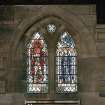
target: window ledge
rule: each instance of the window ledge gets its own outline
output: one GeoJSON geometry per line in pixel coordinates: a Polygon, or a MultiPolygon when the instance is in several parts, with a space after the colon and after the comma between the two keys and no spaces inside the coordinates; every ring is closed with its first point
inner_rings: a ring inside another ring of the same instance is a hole
{"type": "Polygon", "coordinates": [[[67,104],[76,104],[80,105],[80,100],[72,100],[60,101],[54,101],[50,100],[46,101],[26,101],[25,99],[25,104],[44,104],[42,103],[46,104],[49,103],[53,103],[62,104],[60,103],[67,104]]]}

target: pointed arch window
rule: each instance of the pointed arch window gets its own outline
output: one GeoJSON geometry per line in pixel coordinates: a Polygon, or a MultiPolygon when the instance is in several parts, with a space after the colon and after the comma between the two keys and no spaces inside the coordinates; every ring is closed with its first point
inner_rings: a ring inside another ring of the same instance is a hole
{"type": "Polygon", "coordinates": [[[25,40],[27,44],[26,48],[27,55],[26,53],[27,59],[26,58],[27,66],[27,71],[27,92],[26,96],[30,97],[35,93],[33,97],[37,100],[48,100],[46,99],[53,100],[62,100],[63,98],[62,96],[67,97],[64,99],[68,99],[71,97],[69,97],[70,95],[73,99],[72,95],[77,97],[78,90],[77,87],[78,87],[77,84],[77,56],[76,47],[74,41],[72,37],[69,33],[65,26],[61,24],[57,24],[53,22],[49,22],[47,25],[46,23],[41,27],[39,27],[37,25],[33,28],[28,30],[27,37],[28,35],[30,36],[25,40]],[[38,27],[38,28],[35,29],[39,31],[36,31],[34,33],[34,28],[36,27],[38,27]],[[71,94],[66,96],[65,94],[62,93],[69,93],[71,94]],[[28,44],[27,42],[28,38],[29,39],[28,44]],[[48,94],[43,94],[42,96],[42,93],[46,93],[48,94]],[[55,57],[56,55],[56,59],[54,59],[55,57]]]}
{"type": "Polygon", "coordinates": [[[30,93],[47,93],[48,91],[48,53],[47,44],[45,42],[42,34],[38,32],[37,32],[35,33],[34,33],[31,39],[27,45],[27,92],[30,93]]]}
{"type": "Polygon", "coordinates": [[[56,92],[59,93],[65,93],[76,92],[77,90],[77,68],[76,63],[77,65],[76,57],[77,55],[75,47],[75,44],[71,36],[68,32],[63,32],[59,39],[58,44],[57,42],[56,58],[56,92]]]}

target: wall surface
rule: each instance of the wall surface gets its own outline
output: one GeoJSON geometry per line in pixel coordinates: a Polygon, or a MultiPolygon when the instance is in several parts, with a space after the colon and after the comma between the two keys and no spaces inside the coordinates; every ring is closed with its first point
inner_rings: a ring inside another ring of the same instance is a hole
{"type": "Polygon", "coordinates": [[[79,88],[79,97],[81,101],[81,105],[105,105],[105,99],[104,97],[100,97],[99,93],[105,91],[105,59],[105,25],[97,25],[96,22],[96,6],[94,5],[41,5],[30,5],[26,6],[0,6],[0,105],[24,105],[25,98],[24,95],[24,78],[25,76],[23,68],[24,68],[23,61],[22,52],[23,54],[23,44],[24,38],[28,36],[24,33],[34,24],[41,19],[43,20],[46,16],[56,16],[61,18],[68,27],[69,25],[68,29],[72,32],[71,33],[75,34],[74,37],[77,46],[78,52],[78,71],[80,87],[79,88]]]}

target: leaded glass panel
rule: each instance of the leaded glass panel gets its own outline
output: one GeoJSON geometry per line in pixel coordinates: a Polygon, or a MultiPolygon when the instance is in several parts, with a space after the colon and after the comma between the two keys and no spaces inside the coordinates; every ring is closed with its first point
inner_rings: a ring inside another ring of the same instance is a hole
{"type": "Polygon", "coordinates": [[[48,24],[47,28],[48,32],[52,32],[50,33],[55,32],[56,28],[57,27],[53,24],[48,24]]]}
{"type": "Polygon", "coordinates": [[[56,57],[56,92],[59,93],[63,93],[76,92],[77,90],[77,75],[76,70],[77,72],[76,68],[77,69],[76,63],[77,65],[76,59],[76,55],[77,55],[74,42],[72,38],[71,37],[68,32],[64,32],[61,36],[57,44],[56,57]]]}
{"type": "Polygon", "coordinates": [[[28,44],[27,45],[27,92],[30,93],[47,93],[48,91],[48,54],[47,45],[44,40],[42,34],[38,32],[37,32],[33,34],[32,38],[28,44]]]}

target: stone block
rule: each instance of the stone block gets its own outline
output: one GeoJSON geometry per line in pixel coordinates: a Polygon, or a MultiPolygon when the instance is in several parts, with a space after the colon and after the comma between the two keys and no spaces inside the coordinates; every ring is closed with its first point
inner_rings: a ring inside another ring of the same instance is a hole
{"type": "Polygon", "coordinates": [[[5,80],[0,80],[0,94],[6,93],[5,92],[5,80]]]}
{"type": "Polygon", "coordinates": [[[99,41],[105,41],[105,25],[97,25],[96,28],[96,40],[99,41]]]}

